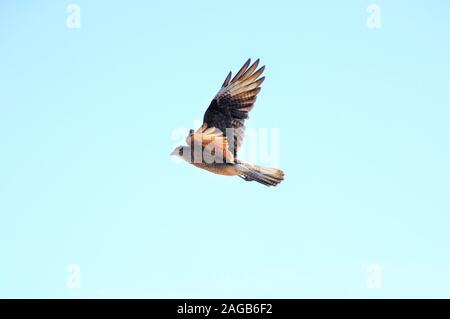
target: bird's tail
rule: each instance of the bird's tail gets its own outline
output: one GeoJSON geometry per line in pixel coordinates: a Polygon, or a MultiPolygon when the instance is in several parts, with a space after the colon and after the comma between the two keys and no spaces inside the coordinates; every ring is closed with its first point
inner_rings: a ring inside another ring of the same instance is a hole
{"type": "Polygon", "coordinates": [[[279,169],[268,167],[264,167],[243,162],[239,162],[238,167],[241,174],[239,176],[247,181],[256,181],[267,186],[277,186],[280,182],[284,180],[284,172],[279,169]]]}

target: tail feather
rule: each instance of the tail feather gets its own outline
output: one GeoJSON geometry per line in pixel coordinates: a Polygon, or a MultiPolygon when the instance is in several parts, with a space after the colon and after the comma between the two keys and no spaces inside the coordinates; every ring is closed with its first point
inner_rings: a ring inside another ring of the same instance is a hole
{"type": "Polygon", "coordinates": [[[284,180],[284,172],[279,169],[268,167],[264,167],[247,163],[240,162],[239,166],[241,173],[240,177],[247,181],[256,181],[267,186],[277,186],[280,182],[284,180]]]}

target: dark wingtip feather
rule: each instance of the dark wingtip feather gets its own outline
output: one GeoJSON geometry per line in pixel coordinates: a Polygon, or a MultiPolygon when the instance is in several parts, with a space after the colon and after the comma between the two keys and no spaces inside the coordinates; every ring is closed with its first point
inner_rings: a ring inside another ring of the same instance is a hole
{"type": "Polygon", "coordinates": [[[251,60],[250,57],[244,64],[241,68],[236,74],[231,81],[231,83],[233,83],[238,80],[239,80],[242,75],[248,68],[250,64],[251,60]]]}
{"type": "Polygon", "coordinates": [[[222,86],[222,87],[226,87],[229,83],[232,75],[232,72],[230,71],[227,76],[222,86]]]}
{"type": "Polygon", "coordinates": [[[253,75],[255,70],[258,66],[259,62],[259,59],[258,59],[249,67],[248,67],[246,71],[241,76],[239,80],[245,80],[252,76],[253,75]]]}
{"type": "Polygon", "coordinates": [[[249,66],[251,62],[251,58],[248,58],[247,60],[241,68],[241,70],[246,70],[249,66]]]}
{"type": "Polygon", "coordinates": [[[259,85],[261,85],[265,80],[265,76],[261,77],[258,81],[259,81],[259,85]]]}

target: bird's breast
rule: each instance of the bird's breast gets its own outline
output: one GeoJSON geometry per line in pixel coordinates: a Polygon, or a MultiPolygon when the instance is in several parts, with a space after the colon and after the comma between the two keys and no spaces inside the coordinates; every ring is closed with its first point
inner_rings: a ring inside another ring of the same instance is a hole
{"type": "Polygon", "coordinates": [[[239,175],[239,173],[234,164],[228,163],[210,163],[212,164],[204,163],[191,163],[196,166],[200,168],[211,172],[216,174],[230,176],[234,176],[239,175]]]}

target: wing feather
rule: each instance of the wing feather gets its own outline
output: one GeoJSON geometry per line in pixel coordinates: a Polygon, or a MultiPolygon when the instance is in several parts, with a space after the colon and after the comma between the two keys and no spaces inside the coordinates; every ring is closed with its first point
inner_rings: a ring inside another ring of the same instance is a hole
{"type": "Polygon", "coordinates": [[[251,61],[251,59],[248,59],[238,72],[233,78],[231,81],[231,83],[234,83],[240,79],[240,78],[244,73],[248,67],[251,61]]]}
{"type": "Polygon", "coordinates": [[[231,71],[227,76],[221,88],[212,101],[205,113],[204,118],[204,124],[208,127],[214,127],[220,130],[227,137],[228,143],[228,147],[235,158],[238,151],[242,144],[244,136],[245,128],[244,121],[248,118],[248,114],[253,108],[257,96],[261,89],[261,85],[264,81],[266,77],[260,77],[265,69],[265,65],[257,69],[260,62],[258,58],[252,65],[249,58],[231,80],[231,71]],[[234,129],[231,135],[227,129],[234,129]]]}

